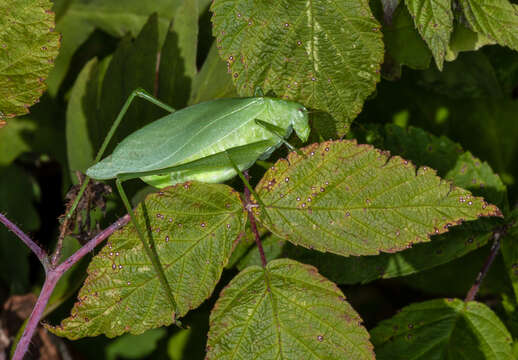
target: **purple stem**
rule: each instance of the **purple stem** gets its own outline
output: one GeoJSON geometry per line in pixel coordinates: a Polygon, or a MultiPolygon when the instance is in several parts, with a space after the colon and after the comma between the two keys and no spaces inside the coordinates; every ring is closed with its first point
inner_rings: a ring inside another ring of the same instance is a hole
{"type": "Polygon", "coordinates": [[[497,231],[493,233],[494,244],[492,245],[490,253],[483,266],[481,270],[478,274],[473,285],[470,290],[469,290],[465,299],[465,302],[473,301],[478,293],[480,286],[484,278],[488,272],[491,266],[497,255],[500,248],[500,243],[501,233],[497,231]]]}
{"type": "MultiPolygon", "coordinates": [[[[245,201],[245,205],[248,215],[250,222],[251,229],[254,234],[255,239],[258,250],[259,251],[263,268],[266,268],[267,262],[262,245],[259,232],[258,232],[255,218],[251,209],[248,205],[252,204],[251,203],[250,196],[250,191],[246,185],[244,189],[245,201]]],[[[246,180],[249,181],[249,176],[247,171],[244,171],[243,174],[246,180]]]]}
{"type": "MultiPolygon", "coordinates": [[[[38,326],[44,311],[52,293],[61,276],[84,256],[90,252],[98,245],[118,229],[128,223],[130,219],[129,215],[125,215],[117,221],[98,234],[66,260],[55,268],[51,268],[47,270],[45,281],[35,306],[26,324],[26,326],[18,343],[12,360],[22,360],[29,347],[30,342],[38,326]]],[[[44,261],[48,261],[47,256],[44,261]]]]}

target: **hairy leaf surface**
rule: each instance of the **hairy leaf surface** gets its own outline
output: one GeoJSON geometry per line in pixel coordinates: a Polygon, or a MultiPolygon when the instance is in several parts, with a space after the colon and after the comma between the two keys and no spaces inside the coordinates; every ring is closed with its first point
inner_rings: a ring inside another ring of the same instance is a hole
{"type": "Polygon", "coordinates": [[[418,360],[439,359],[482,359],[509,360],[513,359],[511,348],[512,338],[505,326],[493,311],[484,304],[476,302],[465,303],[457,299],[439,299],[410,305],[402,309],[396,316],[380,323],[371,333],[378,360],[399,358],[403,353],[406,358],[418,360]]]}
{"type": "MultiPolygon", "coordinates": [[[[153,242],[178,305],[177,316],[183,316],[190,310],[199,306],[212,292],[230,255],[233,244],[243,230],[245,218],[240,198],[233,190],[224,185],[213,185],[194,183],[184,183],[149,196],[136,210],[136,217],[152,236],[153,242]]],[[[148,329],[172,323],[173,310],[160,283],[152,265],[143,249],[134,227],[130,224],[111,236],[107,244],[88,266],[88,277],[79,293],[78,301],[71,312],[71,316],[63,321],[60,326],[49,328],[56,334],[73,339],[101,334],[112,337],[128,332],[138,335],[148,329]]]]}
{"type": "Polygon", "coordinates": [[[424,166],[418,169],[410,162],[397,156],[391,157],[386,153],[369,145],[358,145],[352,141],[333,141],[309,146],[303,149],[304,155],[290,154],[286,160],[280,160],[265,175],[256,188],[266,207],[266,211],[259,207],[254,209],[265,226],[275,234],[291,242],[311,249],[343,255],[373,255],[382,252],[397,252],[420,242],[429,241],[429,236],[446,232],[450,226],[482,216],[497,216],[502,214],[496,206],[487,204],[482,198],[474,197],[467,191],[439,178],[434,170],[424,166]]]}
{"type": "Polygon", "coordinates": [[[379,24],[373,16],[366,0],[329,1],[325,2],[305,0],[256,1],[248,0],[218,0],[212,4],[214,30],[221,57],[227,62],[228,70],[232,74],[238,93],[243,96],[253,95],[256,87],[261,86],[265,92],[272,90],[280,97],[298,101],[309,107],[329,112],[340,123],[339,134],[346,134],[351,122],[361,110],[364,100],[374,89],[379,79],[380,64],[383,60],[383,47],[379,24]]]}
{"type": "Polygon", "coordinates": [[[54,15],[50,10],[52,3],[48,0],[0,0],[0,123],[5,120],[28,112],[28,108],[38,100],[46,87],[44,82],[48,75],[58,53],[59,43],[59,34],[54,31],[54,15]]]}
{"type": "Polygon", "coordinates": [[[361,324],[361,319],[346,300],[342,292],[332,283],[320,275],[314,267],[286,259],[271,261],[265,269],[258,266],[248,267],[232,280],[222,293],[211,314],[207,348],[207,359],[303,359],[374,359],[374,355],[367,331],[361,324]]]}
{"type": "Polygon", "coordinates": [[[414,20],[416,26],[419,32],[428,45],[433,54],[438,68],[442,69],[445,56],[453,29],[453,16],[451,0],[405,0],[407,6],[414,20]]]}

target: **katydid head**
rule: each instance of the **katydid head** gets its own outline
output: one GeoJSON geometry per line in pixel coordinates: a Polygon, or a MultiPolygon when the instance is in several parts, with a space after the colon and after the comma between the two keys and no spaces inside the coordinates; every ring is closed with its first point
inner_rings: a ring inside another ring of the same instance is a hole
{"type": "Polygon", "coordinates": [[[302,105],[293,101],[274,99],[268,99],[270,100],[269,104],[271,108],[271,113],[276,117],[282,117],[277,121],[281,121],[286,129],[290,125],[295,131],[302,142],[306,142],[309,136],[310,130],[309,123],[308,110],[302,105]]]}

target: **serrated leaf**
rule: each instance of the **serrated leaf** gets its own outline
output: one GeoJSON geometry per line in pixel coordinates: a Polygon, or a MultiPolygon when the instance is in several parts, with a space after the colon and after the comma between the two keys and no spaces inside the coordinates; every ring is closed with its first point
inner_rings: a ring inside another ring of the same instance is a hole
{"type": "Polygon", "coordinates": [[[374,89],[379,79],[379,70],[383,57],[383,44],[381,38],[380,25],[373,16],[366,0],[351,0],[335,2],[315,2],[308,0],[255,1],[249,0],[217,0],[212,4],[214,31],[221,56],[228,64],[228,70],[232,74],[238,93],[242,96],[253,95],[256,87],[261,87],[265,93],[272,90],[280,97],[298,101],[309,107],[328,112],[340,123],[339,133],[343,135],[347,132],[351,122],[361,110],[364,100],[374,89]]]}
{"type": "Polygon", "coordinates": [[[433,55],[438,68],[442,70],[444,59],[453,29],[453,14],[451,0],[405,0],[405,2],[419,32],[428,45],[433,55]]]}
{"type": "Polygon", "coordinates": [[[369,145],[358,145],[353,141],[335,141],[307,146],[302,150],[304,155],[290,153],[287,160],[280,160],[265,175],[256,188],[266,208],[253,208],[261,222],[273,233],[295,244],[321,251],[344,255],[373,255],[382,252],[395,252],[408,248],[417,243],[429,241],[429,236],[446,232],[450,226],[482,216],[501,216],[500,210],[495,205],[489,205],[480,198],[472,196],[470,192],[454,186],[438,177],[433,169],[422,167],[417,170],[412,163],[397,156],[391,157],[369,145]]]}
{"type": "Polygon", "coordinates": [[[405,358],[418,360],[439,359],[480,359],[509,360],[513,359],[511,351],[512,337],[501,321],[492,310],[482,303],[474,302],[465,303],[457,299],[439,299],[413,304],[404,308],[392,318],[384,321],[371,331],[372,340],[375,346],[376,355],[378,360],[399,358],[403,353],[405,358]]]}
{"type": "MultiPolygon", "coordinates": [[[[184,183],[149,196],[136,210],[136,215],[140,222],[153,236],[153,241],[165,273],[178,305],[177,316],[183,316],[190,310],[199,306],[212,292],[229,257],[234,242],[244,228],[245,216],[240,198],[236,192],[224,185],[212,185],[196,183],[184,183]],[[143,216],[144,208],[147,216],[143,216]]],[[[111,236],[107,244],[91,262],[88,269],[88,277],[79,293],[79,301],[75,304],[70,317],[62,321],[61,325],[49,328],[53,333],[73,339],[101,334],[112,337],[126,333],[139,334],[148,329],[171,324],[173,312],[167,297],[132,225],[128,225],[111,236]]]]}
{"type": "Polygon", "coordinates": [[[266,268],[251,266],[236,276],[222,292],[211,314],[207,348],[207,359],[231,359],[235,358],[274,359],[374,359],[368,333],[361,324],[361,318],[348,303],[338,287],[320,275],[314,267],[298,263],[288,259],[270,261],[266,268]]]}
{"type": "Polygon", "coordinates": [[[0,0],[0,122],[15,116],[28,113],[28,108],[38,100],[46,87],[44,82],[48,75],[58,51],[59,45],[59,34],[54,31],[54,15],[50,10],[52,3],[48,0],[0,0]]]}
{"type": "Polygon", "coordinates": [[[518,7],[507,0],[460,0],[459,3],[462,9],[463,13],[472,29],[476,32],[483,34],[501,45],[510,47],[511,49],[518,50],[518,7]]]}

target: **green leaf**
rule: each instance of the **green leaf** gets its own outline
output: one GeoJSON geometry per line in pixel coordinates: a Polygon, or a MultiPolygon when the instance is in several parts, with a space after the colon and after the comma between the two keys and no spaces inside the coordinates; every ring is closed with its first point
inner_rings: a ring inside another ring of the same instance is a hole
{"type": "MultiPolygon", "coordinates": [[[[265,238],[260,240],[261,242],[265,256],[267,262],[277,258],[281,257],[285,243],[285,241],[279,238],[274,235],[270,235],[265,238]]],[[[242,270],[249,266],[255,265],[260,266],[262,265],[260,254],[258,250],[257,246],[253,246],[246,254],[246,255],[242,257],[237,265],[238,270],[242,270]]]]}
{"type": "Polygon", "coordinates": [[[0,0],[0,122],[18,115],[28,113],[28,108],[37,102],[46,87],[44,82],[48,75],[58,51],[59,45],[59,34],[54,31],[54,15],[50,10],[52,3],[48,0],[0,0]]]}
{"type": "Polygon", "coordinates": [[[505,46],[518,51],[518,7],[512,4],[507,0],[460,0],[459,3],[466,18],[469,24],[474,31],[482,34],[501,45],[505,46]]]}
{"type": "Polygon", "coordinates": [[[358,145],[352,141],[336,141],[310,145],[302,150],[304,155],[290,153],[287,160],[280,160],[265,175],[256,188],[258,193],[266,207],[266,211],[260,208],[254,209],[262,223],[276,235],[291,242],[311,249],[343,255],[373,255],[382,252],[395,252],[408,248],[417,243],[429,241],[429,236],[446,232],[452,225],[483,216],[501,216],[500,210],[495,205],[489,205],[480,198],[472,196],[469,192],[439,178],[434,170],[424,166],[418,169],[408,161],[396,156],[390,158],[388,154],[369,145],[358,145]]]}
{"type": "Polygon", "coordinates": [[[391,23],[384,27],[383,31],[387,52],[398,65],[406,65],[414,69],[425,69],[429,67],[431,58],[431,54],[422,38],[416,33],[412,19],[406,7],[401,3],[396,9],[391,19],[391,23]]]}
{"type": "Polygon", "coordinates": [[[513,287],[515,298],[518,299],[518,209],[515,209],[508,218],[509,227],[504,234],[499,233],[500,236],[504,235],[504,237],[501,241],[501,250],[508,275],[513,287]]]}
{"type": "Polygon", "coordinates": [[[414,359],[481,359],[509,360],[513,359],[511,351],[512,337],[500,320],[492,310],[482,303],[474,302],[465,303],[457,299],[439,299],[413,304],[404,308],[392,318],[384,321],[371,331],[372,340],[375,346],[376,355],[378,360],[399,358],[403,353],[405,358],[414,359]]]}
{"type": "Polygon", "coordinates": [[[192,79],[197,73],[196,61],[198,38],[198,0],[185,0],[176,12],[175,20],[167,33],[166,39],[161,51],[160,58],[158,97],[162,100],[176,109],[180,109],[186,106],[189,97],[192,79]]]}
{"type": "MultiPolygon", "coordinates": [[[[12,166],[0,168],[0,208],[0,212],[4,214],[12,221],[25,231],[29,231],[36,230],[40,224],[39,218],[35,208],[32,204],[35,199],[36,186],[30,176],[18,167],[14,165],[10,165],[12,166]]],[[[23,293],[29,290],[29,256],[30,252],[26,245],[4,226],[0,223],[0,278],[4,284],[8,285],[11,293],[23,293]]]]}
{"type": "Polygon", "coordinates": [[[466,189],[478,196],[482,196],[488,201],[495,204],[503,209],[507,207],[506,187],[500,178],[491,168],[489,164],[475,157],[468,151],[463,151],[462,147],[445,136],[437,137],[419,128],[411,127],[404,129],[396,125],[388,124],[385,128],[385,138],[383,147],[392,153],[411,160],[417,166],[428,166],[437,170],[439,176],[452,181],[455,185],[466,189]]]}
{"type": "Polygon", "coordinates": [[[213,44],[199,73],[194,78],[192,84],[191,95],[189,101],[190,105],[213,99],[231,97],[238,97],[230,75],[227,72],[224,63],[218,55],[216,45],[213,44]]]}
{"type": "MultiPolygon", "coordinates": [[[[149,196],[136,210],[137,220],[152,234],[155,247],[178,305],[177,315],[182,316],[202,303],[212,292],[230,255],[233,243],[244,228],[245,216],[239,195],[226,185],[212,185],[196,183],[184,183],[149,196]]],[[[171,324],[173,312],[167,297],[132,225],[128,225],[111,236],[107,244],[91,262],[88,269],[88,277],[79,293],[78,300],[71,312],[71,316],[63,321],[60,326],[48,328],[53,332],[71,339],[102,334],[112,337],[125,333],[140,334],[148,329],[171,324]]]]}
{"type": "MultiPolygon", "coordinates": [[[[71,178],[75,178],[75,171],[79,171],[84,172],[93,162],[95,155],[95,151],[88,136],[84,136],[88,133],[88,124],[89,118],[93,118],[97,109],[96,103],[97,95],[92,99],[87,99],[89,87],[89,84],[97,79],[98,75],[98,62],[96,57],[87,63],[81,71],[74,84],[70,93],[67,109],[66,138],[69,145],[67,148],[68,161],[71,174],[71,178]],[[93,104],[95,106],[88,106],[93,104]]],[[[98,87],[94,87],[96,91],[98,87]]]]}
{"type": "Polygon", "coordinates": [[[0,128],[0,167],[7,166],[11,164],[17,157],[23,153],[31,150],[31,144],[28,140],[25,135],[32,132],[37,128],[37,123],[25,120],[20,120],[15,122],[9,122],[9,124],[2,128],[0,128]]]}
{"type": "Polygon", "coordinates": [[[419,32],[428,45],[433,55],[438,68],[442,70],[444,59],[453,29],[453,16],[451,0],[405,0],[410,13],[414,19],[415,24],[419,32]]]}
{"type": "Polygon", "coordinates": [[[494,68],[487,57],[481,52],[473,52],[463,54],[454,62],[447,64],[442,72],[432,68],[425,71],[421,74],[420,85],[437,93],[446,95],[452,98],[481,98],[492,97],[494,98],[503,97],[502,90],[497,78],[494,68]]]}
{"type": "Polygon", "coordinates": [[[99,29],[119,39],[128,34],[135,36],[139,33],[151,14],[157,13],[161,37],[162,41],[171,20],[182,0],[158,0],[152,1],[130,0],[91,0],[89,1],[74,1],[60,18],[56,26],[57,31],[63,35],[63,41],[60,53],[56,60],[56,65],[52,71],[48,80],[49,91],[52,96],[56,95],[62,82],[66,75],[73,56],[77,49],[85,42],[95,29],[99,29]]]}
{"type": "Polygon", "coordinates": [[[351,0],[335,2],[323,2],[284,0],[273,3],[269,1],[216,0],[212,6],[214,27],[213,31],[222,57],[227,63],[238,92],[242,96],[251,96],[259,85],[266,93],[271,89],[280,97],[298,101],[309,107],[328,112],[340,123],[339,134],[347,133],[351,122],[361,110],[363,103],[378,82],[380,65],[383,60],[383,46],[379,24],[371,13],[367,0],[351,0]]]}
{"type": "Polygon", "coordinates": [[[266,268],[255,266],[248,267],[232,280],[222,292],[211,314],[207,348],[207,359],[247,358],[262,359],[375,359],[367,332],[361,324],[361,319],[346,300],[342,292],[332,283],[320,275],[314,267],[298,263],[292,260],[283,259],[270,262],[266,268]]]}
{"type": "Polygon", "coordinates": [[[457,57],[460,52],[469,51],[473,51],[477,50],[486,45],[495,44],[495,41],[480,33],[475,32],[465,26],[461,23],[455,23],[454,29],[448,48],[445,58],[446,61],[454,61],[457,57]]]}
{"type": "Polygon", "coordinates": [[[107,360],[114,360],[122,358],[127,359],[141,359],[151,354],[157,347],[158,343],[167,333],[166,329],[161,328],[159,329],[152,329],[140,335],[125,334],[108,345],[105,351],[107,360]]]}
{"type": "MultiPolygon", "coordinates": [[[[398,253],[346,258],[331,254],[323,254],[298,247],[288,246],[284,248],[284,255],[305,263],[317,266],[323,275],[340,284],[364,283],[380,278],[392,278],[411,274],[441,265],[463,256],[485,245],[492,236],[492,231],[501,224],[497,219],[480,219],[477,221],[469,222],[453,228],[447,233],[433,237],[430,243],[417,244],[410,249],[398,253]]],[[[384,129],[379,131],[375,142],[378,146],[389,150],[394,154],[410,160],[417,166],[429,166],[437,170],[438,175],[452,181],[456,185],[471,191],[475,196],[483,196],[489,201],[503,208],[507,208],[506,188],[498,176],[491,169],[487,163],[475,158],[468,152],[464,152],[460,145],[444,136],[437,137],[419,128],[411,127],[405,129],[392,124],[387,124],[384,129]]],[[[355,135],[362,139],[370,134],[355,130],[355,135]]]]}

